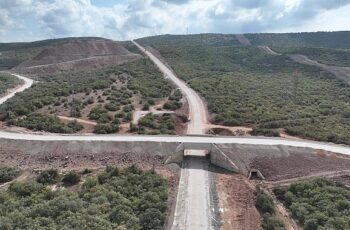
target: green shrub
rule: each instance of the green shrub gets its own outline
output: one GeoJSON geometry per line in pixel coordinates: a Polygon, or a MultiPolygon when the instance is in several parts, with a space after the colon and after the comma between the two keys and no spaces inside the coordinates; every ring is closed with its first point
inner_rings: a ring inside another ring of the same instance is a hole
{"type": "Polygon", "coordinates": [[[349,229],[350,218],[348,214],[350,211],[350,191],[340,183],[335,183],[323,178],[319,178],[311,181],[298,181],[291,184],[286,188],[284,194],[281,189],[275,189],[275,193],[280,200],[284,202],[285,206],[290,210],[293,215],[303,227],[305,229],[311,230],[316,229],[322,229],[326,226],[326,229],[349,229]]]}
{"type": "Polygon", "coordinates": [[[125,169],[121,171],[114,167],[109,166],[103,173],[98,175],[99,179],[104,174],[104,179],[100,183],[96,176],[92,175],[85,180],[81,187],[77,186],[73,190],[63,189],[52,190],[35,181],[21,182],[16,182],[12,183],[7,191],[3,191],[0,195],[0,208],[1,212],[0,223],[0,229],[23,229],[23,225],[27,229],[100,229],[109,230],[116,229],[120,230],[124,229],[137,230],[148,229],[146,230],[162,229],[164,224],[167,208],[168,192],[167,181],[153,171],[143,171],[134,166],[125,169]]]}
{"type": "Polygon", "coordinates": [[[16,178],[21,174],[21,170],[15,167],[7,166],[0,166],[0,183],[3,183],[11,181],[16,178]]]}
{"type": "Polygon", "coordinates": [[[53,184],[58,182],[59,180],[59,175],[57,170],[55,169],[48,169],[50,170],[45,170],[40,173],[36,179],[38,183],[45,184],[53,184]]]}
{"type": "Polygon", "coordinates": [[[38,183],[34,181],[23,182],[19,182],[15,181],[10,185],[8,190],[12,193],[16,195],[16,196],[23,197],[32,195],[32,194],[41,192],[44,188],[43,185],[38,183]]]}
{"type": "Polygon", "coordinates": [[[95,126],[94,131],[94,133],[101,134],[106,134],[115,133],[119,131],[119,126],[114,124],[103,124],[99,123],[95,126]]]}
{"type": "Polygon", "coordinates": [[[276,217],[272,216],[269,214],[264,214],[263,217],[263,221],[262,226],[264,230],[285,230],[286,228],[286,227],[283,221],[280,219],[276,217]]]}
{"type": "Polygon", "coordinates": [[[71,171],[73,172],[69,172],[63,176],[62,181],[64,184],[68,186],[76,184],[80,182],[80,175],[78,173],[71,171]]]}
{"type": "Polygon", "coordinates": [[[272,198],[265,193],[258,187],[257,190],[256,206],[258,210],[262,213],[267,213],[274,214],[275,210],[275,206],[273,201],[272,198]]]}

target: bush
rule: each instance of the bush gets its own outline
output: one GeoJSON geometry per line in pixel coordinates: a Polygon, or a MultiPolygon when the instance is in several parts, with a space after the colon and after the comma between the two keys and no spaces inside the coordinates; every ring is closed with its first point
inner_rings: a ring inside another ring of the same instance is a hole
{"type": "Polygon", "coordinates": [[[76,184],[80,182],[80,175],[78,173],[74,172],[69,172],[63,176],[62,181],[64,184],[68,186],[76,184]]]}
{"type": "Polygon", "coordinates": [[[79,123],[75,120],[73,121],[68,123],[67,125],[70,129],[74,130],[74,132],[82,130],[84,127],[83,125],[79,123]]]}
{"type": "Polygon", "coordinates": [[[16,195],[16,196],[23,197],[32,195],[34,193],[38,193],[43,190],[44,186],[34,181],[22,182],[16,182],[18,181],[14,182],[9,186],[9,192],[10,192],[16,195]]]}
{"type": "Polygon", "coordinates": [[[0,183],[3,183],[11,181],[19,176],[21,173],[20,169],[16,168],[17,167],[4,166],[0,166],[0,183]]]}
{"type": "Polygon", "coordinates": [[[119,126],[114,124],[103,124],[99,123],[95,126],[94,131],[94,133],[99,134],[106,134],[115,133],[119,131],[119,126]]]}
{"type": "Polygon", "coordinates": [[[228,126],[236,126],[240,125],[240,122],[238,120],[234,119],[227,119],[223,121],[223,125],[228,126]]]}
{"type": "Polygon", "coordinates": [[[258,210],[262,213],[267,213],[274,214],[275,210],[275,206],[273,201],[272,198],[265,193],[258,187],[257,189],[257,193],[256,206],[258,210]]]}
{"type": "Polygon", "coordinates": [[[286,228],[286,227],[283,221],[280,219],[276,217],[272,216],[268,214],[264,214],[263,217],[263,221],[262,226],[264,230],[285,230],[286,228]]]}
{"type": "Polygon", "coordinates": [[[293,215],[304,228],[309,230],[326,228],[327,229],[349,229],[350,218],[348,214],[350,210],[350,203],[349,199],[350,195],[350,191],[339,182],[335,183],[323,178],[319,178],[311,181],[298,181],[291,184],[286,188],[284,195],[281,189],[275,189],[275,193],[278,194],[279,199],[284,202],[285,206],[290,210],[293,215]]]}
{"type": "Polygon", "coordinates": [[[163,106],[163,109],[170,110],[176,110],[180,108],[181,108],[182,104],[180,102],[174,101],[170,101],[166,102],[163,106]]]}
{"type": "Polygon", "coordinates": [[[147,103],[143,105],[142,110],[147,111],[149,110],[149,103],[148,105],[147,103]]]}
{"type": "Polygon", "coordinates": [[[53,184],[58,182],[59,180],[59,175],[57,170],[53,169],[49,169],[42,172],[38,175],[37,179],[36,179],[38,183],[45,184],[53,184]]]}
{"type": "Polygon", "coordinates": [[[135,230],[148,229],[146,230],[162,229],[165,219],[165,214],[167,210],[168,190],[167,181],[153,171],[143,171],[134,166],[127,168],[120,172],[117,168],[108,166],[103,173],[96,176],[92,175],[88,177],[81,187],[77,186],[73,189],[60,189],[56,190],[46,189],[45,186],[35,181],[23,182],[16,182],[12,183],[7,191],[3,191],[0,195],[0,208],[1,212],[0,221],[0,229],[23,229],[23,225],[27,229],[99,229],[110,230],[115,229],[122,230],[126,229],[135,230]],[[97,177],[104,178],[100,183],[97,177]]]}
{"type": "Polygon", "coordinates": [[[120,107],[113,103],[109,103],[105,105],[105,108],[110,111],[116,111],[120,109],[120,107]]]}
{"type": "Polygon", "coordinates": [[[254,127],[251,133],[253,135],[259,135],[271,137],[278,137],[280,136],[278,131],[269,129],[255,128],[254,127]]]}

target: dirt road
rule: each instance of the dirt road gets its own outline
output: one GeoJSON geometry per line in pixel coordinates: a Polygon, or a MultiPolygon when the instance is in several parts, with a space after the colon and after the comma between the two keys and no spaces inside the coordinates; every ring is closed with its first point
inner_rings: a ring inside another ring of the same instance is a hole
{"type": "MultiPolygon", "coordinates": [[[[185,160],[182,167],[173,224],[172,229],[199,230],[213,229],[211,221],[211,213],[209,191],[209,178],[207,168],[207,163],[205,159],[188,157],[185,160]]],[[[165,76],[170,80],[180,89],[187,100],[189,105],[189,117],[190,119],[187,130],[187,134],[205,134],[207,121],[207,112],[203,102],[197,93],[181,80],[164,64],[155,56],[137,43],[133,41],[133,43],[153,61],[165,76]]],[[[205,156],[205,152],[200,150],[188,150],[185,155],[205,156]]]]}
{"type": "Polygon", "coordinates": [[[298,54],[293,54],[295,55],[288,55],[290,58],[299,63],[303,64],[316,66],[321,68],[324,70],[329,72],[333,74],[339,79],[344,81],[348,84],[350,84],[350,67],[344,67],[334,66],[323,64],[313,60],[309,59],[307,56],[298,54]]]}
{"type": "Polygon", "coordinates": [[[11,73],[9,73],[16,77],[24,81],[24,84],[19,87],[17,87],[9,92],[8,94],[0,98],[0,104],[2,104],[9,99],[13,97],[16,93],[24,91],[26,89],[31,87],[33,83],[33,80],[22,76],[17,74],[11,73]]]}

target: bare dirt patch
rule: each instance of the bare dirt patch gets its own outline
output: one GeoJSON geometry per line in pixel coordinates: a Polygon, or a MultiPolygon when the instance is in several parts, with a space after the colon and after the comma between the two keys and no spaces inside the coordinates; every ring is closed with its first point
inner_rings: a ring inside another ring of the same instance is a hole
{"type": "Polygon", "coordinates": [[[219,199],[222,223],[222,230],[234,230],[257,229],[261,229],[260,215],[258,211],[255,206],[256,195],[255,194],[255,187],[245,176],[238,174],[217,174],[217,187],[219,199]]]}
{"type": "Polygon", "coordinates": [[[105,39],[99,39],[81,39],[73,40],[56,44],[49,47],[43,50],[36,56],[32,60],[26,61],[20,64],[19,67],[25,67],[45,65],[53,64],[70,61],[82,59],[90,57],[98,56],[115,55],[127,55],[132,54],[127,49],[120,44],[120,43],[105,39]]]}
{"type": "Polygon", "coordinates": [[[250,166],[260,170],[267,180],[273,181],[277,181],[282,180],[318,174],[322,176],[322,173],[332,172],[346,170],[350,169],[350,157],[343,155],[331,153],[323,152],[317,152],[313,154],[304,154],[296,153],[285,156],[277,157],[255,157],[250,166]]]}

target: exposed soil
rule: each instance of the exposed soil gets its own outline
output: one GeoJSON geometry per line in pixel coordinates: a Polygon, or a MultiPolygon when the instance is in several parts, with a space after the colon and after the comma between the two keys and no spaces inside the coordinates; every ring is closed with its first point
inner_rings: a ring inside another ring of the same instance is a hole
{"type": "Polygon", "coordinates": [[[49,47],[43,50],[36,56],[31,60],[22,63],[17,67],[25,67],[45,65],[71,61],[76,60],[97,56],[116,55],[128,55],[133,54],[120,44],[120,43],[105,39],[78,39],[56,44],[49,47]]]}
{"type": "Polygon", "coordinates": [[[319,175],[321,176],[325,173],[330,172],[334,172],[346,170],[350,169],[350,157],[348,156],[320,151],[315,154],[304,154],[296,153],[287,155],[289,156],[271,157],[257,157],[252,161],[251,166],[252,168],[259,169],[266,179],[270,181],[276,181],[300,177],[319,175]]]}
{"type": "Polygon", "coordinates": [[[24,62],[14,68],[18,72],[25,74],[40,75],[52,74],[70,70],[81,70],[95,68],[101,68],[105,66],[123,64],[123,63],[139,59],[141,55],[132,53],[123,46],[120,43],[105,39],[78,39],[53,45],[43,50],[36,56],[32,59],[24,62]]]}
{"type": "Polygon", "coordinates": [[[236,37],[237,39],[242,45],[247,46],[251,45],[251,42],[242,34],[237,34],[236,37]]]}
{"type": "Polygon", "coordinates": [[[255,229],[253,230],[261,229],[261,217],[258,211],[255,206],[256,197],[255,192],[255,187],[245,176],[238,174],[221,174],[217,173],[217,187],[219,199],[222,223],[221,229],[226,230],[246,230],[255,229]]]}

